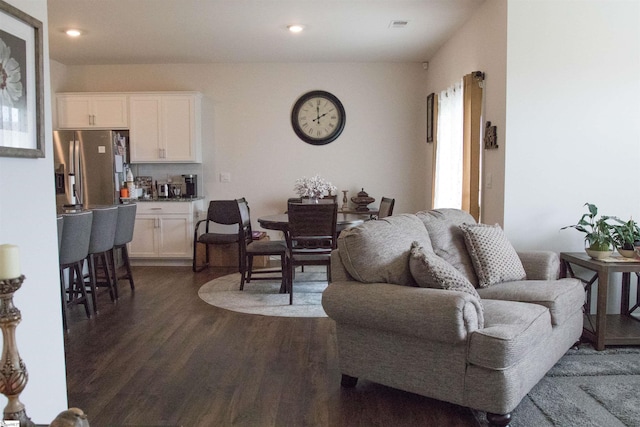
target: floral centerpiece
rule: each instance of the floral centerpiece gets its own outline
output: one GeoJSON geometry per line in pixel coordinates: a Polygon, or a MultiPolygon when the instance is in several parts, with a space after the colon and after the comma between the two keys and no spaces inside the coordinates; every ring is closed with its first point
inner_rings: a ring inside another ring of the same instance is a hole
{"type": "Polygon", "coordinates": [[[294,190],[298,195],[300,197],[308,197],[312,199],[317,199],[322,198],[326,195],[331,195],[331,193],[336,191],[336,187],[317,174],[310,178],[304,177],[296,180],[294,190]]]}

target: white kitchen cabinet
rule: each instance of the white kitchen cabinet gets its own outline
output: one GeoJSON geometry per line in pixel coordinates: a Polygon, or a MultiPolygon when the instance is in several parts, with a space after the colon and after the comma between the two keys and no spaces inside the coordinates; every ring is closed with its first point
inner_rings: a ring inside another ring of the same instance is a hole
{"type": "MultiPolygon", "coordinates": [[[[186,201],[156,202],[138,202],[133,239],[129,246],[129,255],[134,262],[138,260],[181,259],[191,259],[193,248],[193,233],[196,219],[202,209],[202,200],[190,202],[186,201]]],[[[140,265],[145,262],[135,262],[140,265]]]]}
{"type": "Polygon", "coordinates": [[[125,94],[109,94],[87,93],[80,94],[66,93],[56,95],[57,109],[57,123],[59,129],[125,129],[129,127],[128,98],[125,94]]]}
{"type": "Polygon", "coordinates": [[[201,163],[201,94],[190,92],[188,93],[163,93],[133,94],[129,97],[130,119],[130,151],[132,163],[201,163]]]}

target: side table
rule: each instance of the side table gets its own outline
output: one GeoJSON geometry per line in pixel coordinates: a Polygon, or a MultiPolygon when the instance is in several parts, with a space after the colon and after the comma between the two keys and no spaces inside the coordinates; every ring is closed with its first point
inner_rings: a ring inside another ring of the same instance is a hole
{"type": "Polygon", "coordinates": [[[566,277],[577,278],[585,284],[587,294],[585,308],[583,336],[594,343],[597,350],[603,350],[606,345],[640,345],[640,318],[633,315],[633,311],[640,306],[640,291],[637,296],[637,302],[630,310],[629,305],[631,273],[638,275],[638,284],[640,288],[640,260],[622,258],[611,261],[594,260],[585,253],[564,253],[560,253],[561,266],[560,277],[566,277]],[[622,273],[621,313],[617,315],[607,315],[607,304],[610,273],[622,273]],[[587,280],[575,275],[572,266],[580,266],[595,273],[587,280]],[[591,304],[591,288],[596,281],[598,285],[595,316],[589,313],[591,304]],[[592,323],[595,317],[595,325],[592,323]]]}

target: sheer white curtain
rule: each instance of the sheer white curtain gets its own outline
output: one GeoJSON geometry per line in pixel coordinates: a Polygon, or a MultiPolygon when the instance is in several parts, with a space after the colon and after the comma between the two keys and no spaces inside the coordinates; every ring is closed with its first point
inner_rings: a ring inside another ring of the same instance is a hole
{"type": "Polygon", "coordinates": [[[463,152],[463,130],[464,126],[463,91],[463,81],[461,80],[440,93],[438,100],[438,109],[435,186],[434,199],[434,208],[462,208],[463,152]]]}

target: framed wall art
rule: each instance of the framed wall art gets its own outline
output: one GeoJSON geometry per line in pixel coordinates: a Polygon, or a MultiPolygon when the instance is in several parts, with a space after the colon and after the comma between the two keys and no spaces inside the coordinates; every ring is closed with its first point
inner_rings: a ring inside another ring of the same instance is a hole
{"type": "Polygon", "coordinates": [[[427,123],[427,142],[429,143],[433,142],[434,138],[434,99],[435,93],[428,94],[427,101],[426,115],[427,123]]]}
{"type": "Polygon", "coordinates": [[[44,110],[43,67],[43,26],[41,22],[8,3],[0,0],[0,156],[37,158],[44,157],[44,110]]]}

